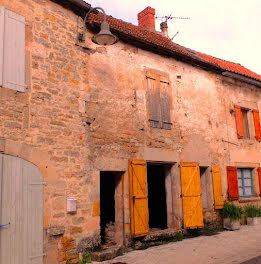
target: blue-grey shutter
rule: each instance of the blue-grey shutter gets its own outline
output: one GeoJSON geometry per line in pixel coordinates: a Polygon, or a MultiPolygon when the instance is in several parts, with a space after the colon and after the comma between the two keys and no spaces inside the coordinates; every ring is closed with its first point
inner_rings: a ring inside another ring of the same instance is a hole
{"type": "Polygon", "coordinates": [[[4,51],[3,62],[4,60],[3,67],[3,87],[19,91],[24,91],[26,87],[25,80],[25,17],[17,14],[9,10],[5,9],[4,30],[4,51]]]}
{"type": "Polygon", "coordinates": [[[4,7],[0,6],[0,86],[4,85],[3,84],[3,62],[4,46],[4,23],[5,11],[4,7]]]}

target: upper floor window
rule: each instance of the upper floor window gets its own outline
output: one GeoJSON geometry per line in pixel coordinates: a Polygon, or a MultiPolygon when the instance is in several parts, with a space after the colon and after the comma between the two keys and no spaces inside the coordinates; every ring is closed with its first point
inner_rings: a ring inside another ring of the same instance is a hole
{"type": "Polygon", "coordinates": [[[248,113],[248,110],[246,109],[241,109],[243,117],[243,121],[244,133],[244,137],[246,138],[250,138],[249,129],[248,113]]]}
{"type": "Polygon", "coordinates": [[[171,123],[170,106],[170,98],[169,81],[168,77],[163,74],[157,73],[148,70],[146,74],[148,90],[149,112],[149,116],[150,126],[152,127],[166,129],[171,129],[172,121],[171,123]]]}
{"type": "Polygon", "coordinates": [[[247,138],[245,139],[251,138],[251,133],[253,137],[254,132],[256,140],[261,141],[261,135],[260,122],[259,111],[256,109],[251,110],[235,105],[235,116],[236,122],[237,134],[238,138],[247,138]],[[251,130],[250,124],[254,123],[254,129],[251,130]],[[250,122],[250,118],[252,118],[252,122],[250,122]],[[251,114],[252,111],[252,116],[251,114]]]}

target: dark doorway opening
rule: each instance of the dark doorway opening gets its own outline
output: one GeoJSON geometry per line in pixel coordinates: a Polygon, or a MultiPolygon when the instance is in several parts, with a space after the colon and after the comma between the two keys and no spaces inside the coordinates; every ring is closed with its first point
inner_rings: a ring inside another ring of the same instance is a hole
{"type": "Polygon", "coordinates": [[[121,183],[122,173],[118,172],[100,172],[100,227],[101,243],[106,246],[113,246],[117,244],[122,244],[122,232],[123,218],[122,214],[123,210],[122,187],[121,183]]]}
{"type": "Polygon", "coordinates": [[[208,188],[207,180],[208,182],[207,176],[208,178],[207,167],[200,167],[200,175],[201,191],[202,205],[203,209],[208,209],[208,202],[207,198],[208,188]]]}
{"type": "Polygon", "coordinates": [[[147,169],[148,194],[149,219],[149,229],[167,229],[167,214],[166,195],[165,180],[166,174],[165,165],[155,164],[148,164],[147,169]]]}

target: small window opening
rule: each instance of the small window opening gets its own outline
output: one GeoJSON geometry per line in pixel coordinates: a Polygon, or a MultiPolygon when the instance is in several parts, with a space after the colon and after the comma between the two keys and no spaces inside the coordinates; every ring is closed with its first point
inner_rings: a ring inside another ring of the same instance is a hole
{"type": "Polygon", "coordinates": [[[245,138],[249,138],[250,137],[249,133],[249,129],[248,114],[248,110],[246,109],[241,109],[243,115],[243,119],[244,131],[245,138]]]}
{"type": "Polygon", "coordinates": [[[154,230],[161,229],[167,229],[167,212],[166,197],[165,180],[166,172],[164,165],[160,165],[148,164],[147,169],[148,194],[149,219],[149,228],[154,230]]]}

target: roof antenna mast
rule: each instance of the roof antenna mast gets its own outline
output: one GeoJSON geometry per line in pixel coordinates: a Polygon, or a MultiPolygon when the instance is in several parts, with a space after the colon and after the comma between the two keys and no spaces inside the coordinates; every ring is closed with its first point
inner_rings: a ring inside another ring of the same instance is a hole
{"type": "MultiPolygon", "coordinates": [[[[168,15],[170,16],[160,16],[158,15],[154,18],[157,19],[158,19],[164,22],[161,23],[161,29],[163,34],[167,37],[168,37],[168,31],[167,33],[168,24],[167,26],[168,20],[177,19],[191,19],[188,17],[176,17],[172,16],[172,14],[168,15]]],[[[172,40],[179,34],[179,31],[177,31],[173,37],[169,39],[172,40]]]]}

